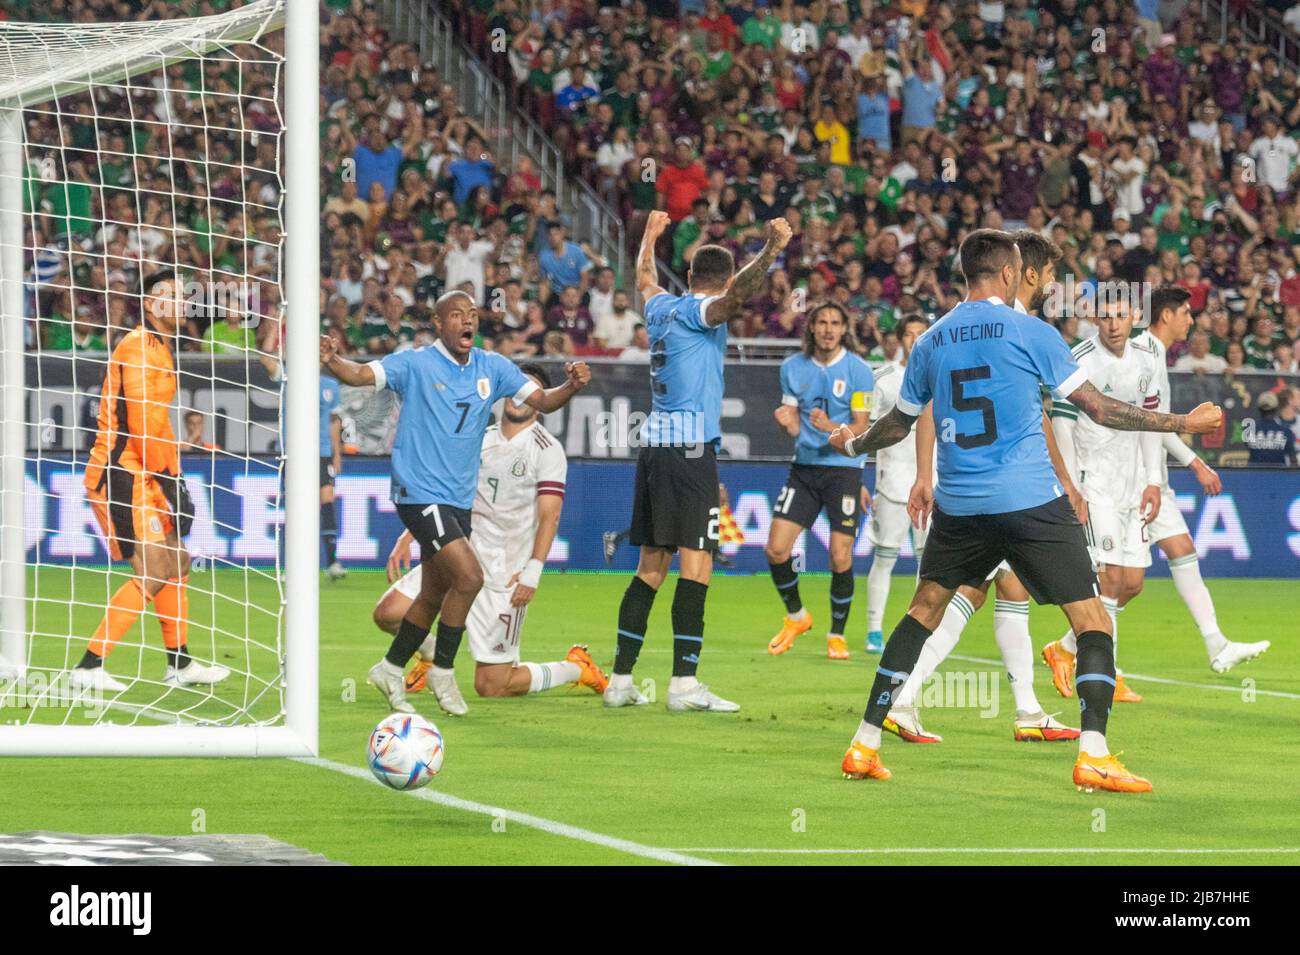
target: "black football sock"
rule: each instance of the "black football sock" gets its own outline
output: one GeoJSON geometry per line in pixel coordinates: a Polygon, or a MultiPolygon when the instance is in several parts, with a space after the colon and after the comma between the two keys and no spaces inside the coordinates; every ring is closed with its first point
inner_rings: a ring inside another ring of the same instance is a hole
{"type": "Polygon", "coordinates": [[[433,663],[434,667],[445,670],[453,669],[455,658],[465,632],[465,626],[454,627],[446,624],[440,620],[437,625],[435,648],[433,663]]]}
{"type": "Polygon", "coordinates": [[[88,670],[103,667],[104,658],[93,653],[87,649],[83,655],[76,668],[88,670]]]}
{"type": "Polygon", "coordinates": [[[881,727],[893,703],[894,698],[905,682],[918,660],[922,647],[932,632],[910,615],[905,614],[888,638],[877,669],[864,719],[870,726],[881,727]]]}
{"type": "Polygon", "coordinates": [[[411,657],[418,649],[428,635],[428,628],[420,628],[405,619],[403,619],[385,657],[388,662],[399,669],[404,670],[411,657]]]}
{"type": "Polygon", "coordinates": [[[704,624],[704,614],[708,585],[697,581],[679,578],[675,591],[671,613],[674,635],[673,677],[695,677],[702,648],[704,624]]]}
{"type": "Polygon", "coordinates": [[[785,606],[788,615],[796,615],[803,609],[798,587],[798,574],[793,568],[793,558],[788,558],[783,562],[769,564],[772,579],[785,606]]]}
{"type": "Polygon", "coordinates": [[[320,504],[320,533],[325,552],[327,566],[336,563],[337,522],[334,502],[320,504]]]}
{"type": "Polygon", "coordinates": [[[1105,734],[1115,689],[1114,646],[1110,636],[1100,631],[1088,631],[1076,636],[1076,688],[1080,703],[1081,719],[1081,730],[1105,734]]]}
{"type": "Polygon", "coordinates": [[[854,592],[854,577],[852,569],[845,571],[833,572],[830,590],[831,618],[830,635],[843,636],[844,628],[849,616],[854,592]]]}
{"type": "Polygon", "coordinates": [[[631,674],[644,641],[649,615],[656,596],[656,590],[639,577],[634,576],[628,586],[620,604],[617,632],[617,645],[613,673],[623,675],[631,674]]]}
{"type": "Polygon", "coordinates": [[[183,669],[190,664],[191,658],[188,652],[187,644],[183,644],[175,649],[167,649],[166,654],[167,664],[178,669],[183,669]]]}

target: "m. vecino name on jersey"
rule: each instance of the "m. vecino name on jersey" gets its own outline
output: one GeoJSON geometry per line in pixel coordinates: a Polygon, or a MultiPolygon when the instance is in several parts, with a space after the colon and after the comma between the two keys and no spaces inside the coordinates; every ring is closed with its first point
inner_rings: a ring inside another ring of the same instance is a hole
{"type": "Polygon", "coordinates": [[[1004,322],[995,322],[953,326],[947,329],[936,329],[934,343],[937,348],[950,343],[969,342],[999,338],[1003,338],[1005,331],[1004,322]]]}

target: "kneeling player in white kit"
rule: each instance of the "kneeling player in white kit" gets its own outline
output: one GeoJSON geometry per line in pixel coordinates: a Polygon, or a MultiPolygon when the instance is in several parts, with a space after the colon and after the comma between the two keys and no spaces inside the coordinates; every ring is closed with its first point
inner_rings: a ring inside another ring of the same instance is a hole
{"type": "MultiPolygon", "coordinates": [[[[1174,434],[1163,434],[1162,438],[1161,465],[1161,507],[1147,528],[1147,540],[1160,548],[1168,561],[1174,584],[1200,630],[1211,667],[1215,672],[1227,672],[1238,664],[1256,658],[1270,647],[1269,640],[1247,643],[1228,640],[1219,629],[1212,597],[1202,579],[1196,549],[1169,482],[1166,452],[1181,464],[1190,468],[1207,495],[1214,496],[1223,489],[1219,477],[1191,448],[1174,434]]],[[[1159,412],[1170,411],[1170,385],[1167,370],[1166,354],[1169,346],[1185,340],[1191,328],[1190,292],[1176,286],[1164,285],[1154,290],[1151,299],[1151,327],[1133,340],[1151,348],[1156,358],[1159,412]]],[[[1067,697],[1073,694],[1072,656],[1057,644],[1050,652],[1057,662],[1053,667],[1053,679],[1058,690],[1067,697]]],[[[1142,579],[1135,575],[1137,589],[1141,589],[1142,579]]]]}
{"type": "MultiPolygon", "coordinates": [[[[520,636],[527,607],[537,591],[544,563],[559,526],[568,464],[559,442],[538,422],[538,411],[506,398],[501,425],[489,428],[483,438],[478,486],[472,510],[471,544],[483,570],[484,583],[466,619],[471,653],[476,662],[475,691],[482,697],[518,696],[576,683],[603,694],[608,681],[581,644],[571,647],[564,662],[539,663],[519,662],[520,636]]],[[[410,562],[411,535],[405,531],[396,543],[387,566],[391,586],[375,607],[373,618],[378,628],[394,634],[421,587],[421,564],[402,574],[410,562]]],[[[417,692],[425,686],[434,655],[435,637],[431,634],[419,649],[419,658],[406,678],[407,692],[417,692]]],[[[468,711],[459,693],[439,693],[433,684],[440,707],[454,716],[468,711]]],[[[525,364],[520,369],[545,388],[550,386],[546,370],[538,364],[525,364]]]]}
{"type": "MultiPolygon", "coordinates": [[[[1094,563],[1098,566],[1102,602],[1113,621],[1117,648],[1117,619],[1124,606],[1140,592],[1146,568],[1151,562],[1147,527],[1161,511],[1162,462],[1166,453],[1159,433],[1117,431],[1080,416],[1067,400],[1053,403],[1051,418],[1060,450],[1087,503],[1085,527],[1094,563]]],[[[1152,346],[1130,336],[1138,311],[1122,303],[1107,303],[1099,308],[1097,336],[1083,341],[1072,349],[1076,361],[1099,392],[1140,407],[1155,411],[1159,403],[1160,367],[1152,346]]],[[[1061,640],[1047,645],[1042,654],[1060,691],[1058,671],[1072,672],[1075,636],[1071,630],[1061,640]]],[[[1142,697],[1127,686],[1117,665],[1114,702],[1140,702],[1142,697]]]]}

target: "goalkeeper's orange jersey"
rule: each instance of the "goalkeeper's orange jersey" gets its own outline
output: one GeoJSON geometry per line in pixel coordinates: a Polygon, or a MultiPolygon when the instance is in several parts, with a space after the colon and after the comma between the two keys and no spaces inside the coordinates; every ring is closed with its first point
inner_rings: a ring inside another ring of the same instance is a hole
{"type": "Polygon", "coordinates": [[[171,422],[171,405],[177,390],[176,372],[171,350],[162,338],[143,324],[125,336],[112,353],[101,390],[95,445],[90,454],[85,477],[85,487],[92,491],[102,487],[105,467],[121,468],[134,473],[180,474],[179,447],[171,422]]]}

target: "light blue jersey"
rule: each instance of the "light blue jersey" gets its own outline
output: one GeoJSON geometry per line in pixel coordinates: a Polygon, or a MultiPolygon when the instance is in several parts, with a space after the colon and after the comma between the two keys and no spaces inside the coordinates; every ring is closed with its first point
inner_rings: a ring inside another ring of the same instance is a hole
{"type": "MultiPolygon", "coordinates": [[[[794,460],[795,464],[840,467],[853,466],[828,444],[829,434],[812,426],[810,416],[813,409],[820,407],[833,423],[842,424],[850,422],[853,412],[869,412],[875,377],[870,367],[861,358],[841,348],[840,355],[824,366],[802,352],[790,356],[781,364],[780,377],[783,404],[797,407],[800,415],[800,430],[796,439],[794,460]]],[[[865,465],[865,454],[851,460],[860,468],[865,465]]]]}
{"type": "Polygon", "coordinates": [[[962,302],[918,338],[907,364],[897,408],[909,415],[919,415],[928,401],[932,401],[938,443],[936,505],[949,515],[995,514],[1031,508],[1055,499],[1063,493],[1051,464],[1042,427],[1043,408],[1039,383],[1046,385],[1055,397],[1065,397],[1088,380],[1058,332],[1044,321],[1017,312],[994,297],[986,300],[962,302]]]}
{"type": "Polygon", "coordinates": [[[331,418],[340,413],[340,387],[338,381],[329,375],[321,374],[320,380],[320,454],[322,458],[332,457],[333,453],[331,435],[331,418]]]}
{"type": "Polygon", "coordinates": [[[470,510],[476,491],[482,442],[495,401],[507,396],[521,402],[540,386],[510,361],[498,354],[473,348],[465,365],[457,363],[439,340],[433,346],[394,353],[369,364],[374,369],[377,389],[389,388],[403,398],[391,460],[391,499],[398,504],[442,504],[470,510]]]}
{"type": "Polygon", "coordinates": [[[718,297],[690,293],[680,296],[661,293],[649,299],[644,308],[644,319],[650,343],[650,362],[652,410],[642,430],[641,441],[650,446],[692,446],[719,441],[727,329],[725,323],[711,328],[704,320],[704,309],[718,297]]]}

